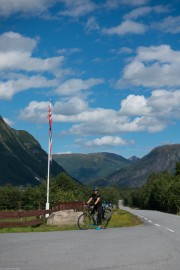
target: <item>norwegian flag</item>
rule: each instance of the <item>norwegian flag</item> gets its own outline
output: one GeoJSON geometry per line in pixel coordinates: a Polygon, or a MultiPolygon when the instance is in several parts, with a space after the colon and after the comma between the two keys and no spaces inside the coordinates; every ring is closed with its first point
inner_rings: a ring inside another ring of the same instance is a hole
{"type": "Polygon", "coordinates": [[[50,99],[48,112],[49,126],[49,158],[52,163],[52,104],[50,99]]]}

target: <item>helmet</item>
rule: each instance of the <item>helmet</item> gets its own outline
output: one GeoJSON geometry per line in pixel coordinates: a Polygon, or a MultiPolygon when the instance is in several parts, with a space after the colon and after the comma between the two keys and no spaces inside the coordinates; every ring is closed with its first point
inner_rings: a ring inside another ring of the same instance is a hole
{"type": "Polygon", "coordinates": [[[93,191],[94,189],[94,191],[98,191],[98,187],[94,187],[93,191]]]}

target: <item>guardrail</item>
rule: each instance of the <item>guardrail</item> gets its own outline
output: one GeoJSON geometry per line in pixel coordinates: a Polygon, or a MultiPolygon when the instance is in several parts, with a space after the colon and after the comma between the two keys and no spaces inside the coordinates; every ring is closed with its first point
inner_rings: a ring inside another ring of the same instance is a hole
{"type": "Polygon", "coordinates": [[[38,210],[18,211],[0,211],[0,228],[20,227],[39,225],[45,222],[46,217],[45,219],[46,214],[50,214],[53,212],[57,212],[57,211],[73,209],[76,211],[78,210],[82,210],[83,208],[84,203],[79,201],[75,202],[69,202],[57,203],[52,209],[48,210],[38,210]],[[29,220],[24,220],[25,218],[29,218],[29,220]],[[10,222],[9,219],[13,219],[10,222]]]}

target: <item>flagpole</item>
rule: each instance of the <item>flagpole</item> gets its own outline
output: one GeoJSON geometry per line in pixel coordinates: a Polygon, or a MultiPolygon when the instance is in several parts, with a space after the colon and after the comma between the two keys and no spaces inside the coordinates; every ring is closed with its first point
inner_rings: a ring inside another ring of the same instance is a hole
{"type": "MultiPolygon", "coordinates": [[[[50,172],[50,141],[49,139],[48,154],[48,165],[47,180],[47,197],[46,206],[46,210],[49,210],[49,186],[50,172]]],[[[48,215],[50,214],[46,214],[46,217],[50,216],[48,215]]]]}
{"type": "MultiPolygon", "coordinates": [[[[49,210],[50,207],[49,202],[49,191],[50,175],[50,163],[52,160],[52,107],[51,100],[50,98],[49,107],[48,113],[49,125],[49,136],[48,153],[48,162],[47,179],[47,197],[46,206],[46,210],[49,210]]],[[[50,214],[46,214],[46,217],[50,216],[48,215],[50,214]]]]}

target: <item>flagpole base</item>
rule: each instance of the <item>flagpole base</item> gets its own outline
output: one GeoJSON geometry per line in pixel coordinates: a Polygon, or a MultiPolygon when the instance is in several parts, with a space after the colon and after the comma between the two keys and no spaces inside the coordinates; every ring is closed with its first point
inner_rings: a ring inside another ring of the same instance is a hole
{"type": "MultiPolygon", "coordinates": [[[[46,203],[46,210],[49,210],[49,203],[46,203]]],[[[49,216],[49,214],[46,214],[45,217],[48,218],[49,216]]]]}

